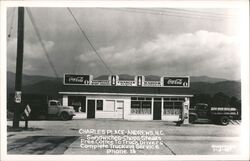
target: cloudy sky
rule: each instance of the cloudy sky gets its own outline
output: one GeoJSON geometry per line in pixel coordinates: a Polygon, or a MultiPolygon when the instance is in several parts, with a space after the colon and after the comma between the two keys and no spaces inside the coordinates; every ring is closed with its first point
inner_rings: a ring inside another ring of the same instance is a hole
{"type": "MultiPolygon", "coordinates": [[[[149,75],[171,76],[180,75],[184,75],[197,76],[204,75],[235,80],[240,80],[240,58],[237,39],[237,10],[227,9],[217,9],[163,8],[142,8],[138,9],[114,8],[71,8],[74,15],[99,55],[114,74],[149,75]]],[[[108,70],[100,60],[86,39],[81,32],[67,8],[30,8],[33,17],[46,48],[58,74],[61,76],[65,73],[91,74],[95,76],[110,74],[108,70]]],[[[27,13],[25,11],[25,32],[24,55],[24,67],[23,71],[25,74],[55,76],[43,51],[27,13]]],[[[17,9],[9,8],[7,14],[7,32],[11,35],[7,41],[7,67],[8,71],[15,71],[16,52],[16,40],[17,9]]]]}

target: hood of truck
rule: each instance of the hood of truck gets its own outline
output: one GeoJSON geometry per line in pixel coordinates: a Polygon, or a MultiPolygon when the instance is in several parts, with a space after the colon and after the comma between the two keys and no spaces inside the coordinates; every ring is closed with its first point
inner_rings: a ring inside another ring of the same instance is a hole
{"type": "Polygon", "coordinates": [[[59,106],[59,108],[64,109],[74,110],[73,106],[59,106]]]}

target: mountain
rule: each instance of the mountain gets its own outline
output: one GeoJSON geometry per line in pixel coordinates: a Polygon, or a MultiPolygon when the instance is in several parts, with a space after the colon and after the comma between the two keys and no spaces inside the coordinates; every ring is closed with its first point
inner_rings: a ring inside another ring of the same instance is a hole
{"type": "Polygon", "coordinates": [[[213,95],[219,92],[222,92],[227,95],[231,97],[233,96],[239,99],[241,99],[241,83],[236,81],[223,81],[221,82],[214,83],[200,82],[191,82],[190,86],[192,94],[199,94],[204,93],[208,94],[213,95]]]}
{"type": "MultiPolygon", "coordinates": [[[[214,78],[205,76],[202,76],[198,77],[192,77],[190,78],[191,82],[190,87],[192,94],[197,94],[204,93],[212,95],[216,94],[214,93],[222,92],[227,95],[231,97],[233,96],[238,98],[239,100],[241,97],[241,83],[237,81],[231,81],[219,78],[214,78]]],[[[23,88],[23,93],[28,93],[47,94],[56,95],[60,89],[62,85],[62,79],[61,77],[59,82],[53,77],[41,76],[37,76],[25,75],[24,73],[22,83],[23,85],[22,90],[23,88]]],[[[7,72],[7,94],[13,93],[14,91],[15,74],[11,72],[7,72]]],[[[118,76],[122,80],[133,80],[134,78],[135,77],[127,74],[122,74],[118,76]]],[[[148,75],[150,76],[145,76],[145,77],[147,81],[151,81],[160,80],[160,76],[148,75]]],[[[96,78],[94,79],[102,80],[106,80],[108,79],[108,75],[103,75],[96,78]]]]}
{"type": "MultiPolygon", "coordinates": [[[[29,75],[23,74],[22,79],[22,85],[24,86],[33,84],[43,81],[48,80],[53,81],[57,79],[53,77],[43,76],[33,75],[29,75]]],[[[15,73],[11,72],[8,71],[7,74],[7,88],[9,88],[14,89],[15,83],[15,73]]]]}
{"type": "Polygon", "coordinates": [[[145,76],[145,81],[159,81],[160,80],[160,76],[152,75],[147,75],[149,76],[145,76]]]}
{"type": "MultiPolygon", "coordinates": [[[[134,76],[133,76],[126,74],[120,74],[119,76],[119,80],[134,80],[134,76]]],[[[109,76],[110,75],[103,75],[99,76],[93,79],[98,80],[107,80],[109,76]]]]}
{"type": "Polygon", "coordinates": [[[215,83],[224,81],[228,81],[226,79],[220,78],[211,77],[205,76],[191,76],[190,78],[191,82],[200,82],[215,83]]]}

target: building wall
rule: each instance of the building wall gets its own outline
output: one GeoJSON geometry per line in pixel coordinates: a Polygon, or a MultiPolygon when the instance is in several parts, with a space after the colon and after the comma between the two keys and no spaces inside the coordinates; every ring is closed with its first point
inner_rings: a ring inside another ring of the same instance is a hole
{"type": "MultiPolygon", "coordinates": [[[[129,96],[118,96],[112,95],[108,96],[98,95],[86,95],[86,107],[89,107],[88,106],[88,100],[103,100],[103,110],[101,111],[97,110],[97,103],[95,103],[95,118],[111,118],[116,119],[135,120],[153,120],[154,104],[154,99],[151,100],[151,114],[131,114],[131,97],[129,96]],[[113,101],[114,101],[114,110],[112,111],[105,111],[106,108],[109,101],[109,103],[113,101]],[[119,101],[121,101],[124,103],[123,106],[122,115],[117,111],[118,110],[119,101]]],[[[168,121],[178,121],[181,119],[179,115],[180,114],[172,115],[164,115],[163,110],[164,112],[164,97],[161,97],[161,120],[168,121]]],[[[188,124],[188,117],[189,113],[188,112],[190,104],[190,98],[186,97],[184,102],[183,103],[182,112],[181,110],[182,115],[182,119],[184,119],[184,124],[188,124]]],[[[68,105],[68,97],[67,95],[63,95],[63,105],[68,105]]],[[[82,118],[87,118],[87,116],[88,108],[86,108],[86,112],[81,115],[82,118]]]]}
{"type": "MultiPolygon", "coordinates": [[[[130,97],[122,96],[107,96],[95,95],[91,95],[86,97],[86,101],[88,102],[88,100],[103,100],[103,110],[101,111],[97,110],[96,106],[95,109],[96,112],[95,115],[95,118],[110,118],[125,119],[125,110],[127,113],[127,109],[130,105],[130,97]],[[108,105],[108,102],[114,102],[114,110],[112,111],[105,111],[108,105]],[[119,106],[117,106],[119,102],[123,102],[122,116],[120,113],[118,113],[119,108],[118,110],[117,107],[119,106]]],[[[86,104],[87,106],[89,105],[87,104],[86,104]]],[[[87,110],[86,111],[87,113],[87,110]]]]}

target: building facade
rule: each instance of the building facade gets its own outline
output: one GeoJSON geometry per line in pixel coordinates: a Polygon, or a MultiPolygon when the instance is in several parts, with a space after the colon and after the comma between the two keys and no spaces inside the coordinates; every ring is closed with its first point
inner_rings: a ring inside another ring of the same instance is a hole
{"type": "Polygon", "coordinates": [[[190,104],[190,97],[192,97],[189,90],[189,77],[163,77],[158,81],[145,81],[144,76],[137,76],[132,80],[119,80],[118,75],[109,76],[108,80],[94,80],[89,76],[83,78],[84,75],[65,75],[64,80],[64,85],[60,94],[63,95],[63,105],[74,106],[75,110],[83,113],[83,118],[89,119],[90,118],[108,118],[130,120],[156,120],[177,121],[184,120],[184,124],[188,124],[188,112],[190,104]],[[170,83],[169,87],[166,81],[170,83]]]}

